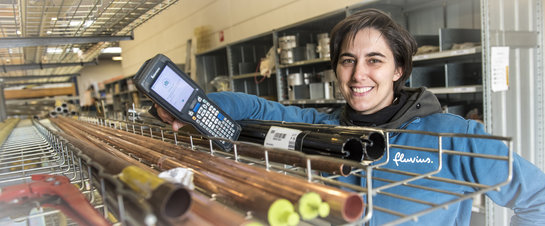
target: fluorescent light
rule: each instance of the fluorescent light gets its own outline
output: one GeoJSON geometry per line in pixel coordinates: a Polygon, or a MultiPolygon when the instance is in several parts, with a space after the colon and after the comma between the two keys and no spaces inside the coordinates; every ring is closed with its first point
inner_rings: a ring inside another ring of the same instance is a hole
{"type": "Polygon", "coordinates": [[[47,48],[46,52],[52,54],[59,54],[63,52],[64,51],[60,48],[47,48]]]}
{"type": "Polygon", "coordinates": [[[73,53],[77,53],[81,50],[79,48],[72,48],[73,53]]]}
{"type": "Polygon", "coordinates": [[[20,30],[18,30],[17,29],[16,34],[21,35],[22,34],[20,30]]]}
{"type": "Polygon", "coordinates": [[[113,59],[111,60],[117,61],[121,61],[122,60],[122,56],[115,56],[111,58],[113,59]]]}
{"type": "Polygon", "coordinates": [[[51,19],[52,21],[56,21],[58,19],[56,17],[52,17],[51,19]]]}
{"type": "Polygon", "coordinates": [[[86,28],[91,26],[95,21],[93,20],[89,20],[85,21],[85,22],[83,26],[86,27],[86,28]]]}
{"type": "Polygon", "coordinates": [[[101,53],[121,53],[122,51],[121,47],[108,47],[103,49],[102,48],[101,53]]]}
{"type": "Polygon", "coordinates": [[[70,21],[69,24],[70,27],[75,27],[79,26],[84,22],[82,21],[77,21],[73,20],[75,21],[70,21]]]}
{"type": "Polygon", "coordinates": [[[46,34],[52,34],[52,32],[53,31],[50,30],[46,31],[46,34]]]}

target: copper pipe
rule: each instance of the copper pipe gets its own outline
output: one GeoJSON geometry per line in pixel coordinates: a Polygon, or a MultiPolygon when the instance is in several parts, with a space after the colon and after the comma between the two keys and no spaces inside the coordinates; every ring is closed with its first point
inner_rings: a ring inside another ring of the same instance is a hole
{"type": "Polygon", "coordinates": [[[125,154],[111,146],[88,134],[84,133],[66,122],[62,122],[57,119],[49,119],[53,122],[65,132],[65,134],[59,136],[66,138],[71,143],[81,150],[95,161],[100,162],[104,166],[107,173],[114,174],[120,173],[123,168],[132,164],[138,166],[151,173],[157,173],[155,171],[138,161],[125,154]],[[96,151],[85,151],[89,148],[96,151]],[[72,135],[75,139],[70,139],[72,135]],[[102,152],[104,151],[108,152],[105,154],[102,152]],[[99,152],[95,149],[101,150],[99,152]],[[122,160],[124,161],[117,161],[122,160]]]}
{"type": "MultiPolygon", "coordinates": [[[[268,161],[279,163],[301,167],[306,167],[307,158],[298,153],[285,151],[274,149],[266,149],[260,145],[238,143],[237,146],[237,151],[239,155],[257,159],[264,160],[265,152],[266,150],[268,153],[268,161]]],[[[335,161],[330,161],[324,158],[319,159],[312,159],[312,168],[326,173],[339,175],[348,176],[352,169],[351,167],[335,161]]],[[[209,141],[199,137],[193,137],[193,144],[204,146],[209,146],[209,141]]],[[[188,135],[178,133],[175,139],[179,142],[191,143],[188,135]]],[[[174,141],[174,137],[173,133],[164,133],[163,137],[174,141]]]]}
{"type": "MultiPolygon", "coordinates": [[[[171,157],[163,155],[145,147],[134,144],[123,139],[108,135],[100,131],[91,132],[94,129],[88,128],[94,126],[84,126],[80,125],[80,129],[90,132],[100,138],[105,140],[110,143],[126,150],[131,153],[144,159],[150,162],[157,163],[164,169],[169,169],[179,167],[190,168],[194,168],[194,182],[197,187],[200,187],[212,193],[217,194],[216,199],[223,201],[248,211],[253,211],[256,217],[266,221],[269,208],[279,197],[275,195],[268,194],[250,185],[230,178],[226,178],[208,171],[209,167],[201,167],[182,163],[171,157]]],[[[70,120],[72,124],[76,126],[72,120],[70,120]]],[[[160,144],[164,144],[162,141],[160,144]]]]}
{"type": "MultiPolygon", "coordinates": [[[[100,159],[107,161],[100,164],[104,169],[104,173],[107,173],[103,177],[107,175],[113,175],[108,172],[118,172],[121,168],[114,168],[115,166],[122,165],[115,157],[109,158],[105,157],[93,158],[93,154],[98,154],[96,150],[85,153],[86,148],[82,150],[78,148],[81,152],[93,160],[99,163],[100,159]],[[103,167],[108,165],[114,167],[108,169],[103,167]],[[111,163],[107,162],[111,161],[111,163]]],[[[124,199],[125,205],[125,210],[127,214],[133,217],[135,221],[140,222],[144,222],[147,215],[143,215],[143,210],[139,208],[139,202],[146,202],[142,198],[138,198],[138,200],[130,199],[124,199]]],[[[112,180],[118,180],[111,177],[104,178],[104,185],[106,188],[106,194],[102,197],[103,201],[111,206],[118,206],[117,192],[116,191],[117,186],[109,181],[112,180]]],[[[49,131],[58,137],[62,137],[69,141],[69,144],[77,148],[76,145],[81,145],[84,147],[93,147],[94,144],[88,142],[83,140],[79,140],[73,137],[68,137],[67,133],[61,135],[58,133],[53,131],[49,131]]],[[[97,180],[92,180],[93,184],[98,187],[100,187],[97,180]]],[[[119,220],[119,212],[113,211],[112,213],[116,214],[116,216],[119,220]]],[[[59,127],[58,121],[54,123],[59,127]]],[[[94,174],[95,172],[91,172],[94,174]]]]}
{"type": "MultiPolygon", "coordinates": [[[[188,213],[181,219],[175,219],[173,218],[169,219],[170,223],[177,224],[181,222],[191,225],[241,225],[248,221],[238,213],[232,210],[224,208],[220,203],[207,200],[203,196],[193,192],[191,195],[192,198],[191,211],[195,213],[188,213]]],[[[87,136],[85,137],[96,142],[83,144],[81,141],[72,138],[66,135],[62,137],[69,137],[71,143],[86,146],[86,145],[97,144],[98,146],[109,147],[109,149],[118,152],[120,151],[110,146],[91,136],[87,136]]],[[[106,161],[112,161],[117,166],[119,166],[117,171],[120,172],[120,169],[124,168],[130,164],[117,159],[117,158],[111,156],[107,156],[106,161]]],[[[59,122],[57,119],[55,122],[58,126],[67,130],[67,132],[73,132],[76,134],[81,135],[81,130],[73,130],[67,122],[59,122]]],[[[156,174],[157,174],[157,171],[153,170],[140,162],[134,160],[134,159],[127,156],[125,154],[119,153],[117,157],[125,156],[134,161],[133,164],[138,166],[156,174]]],[[[88,152],[91,158],[98,162],[97,159],[105,159],[101,157],[91,157],[97,155],[102,151],[94,149],[88,152]]],[[[172,203],[178,205],[181,203],[172,203]]]]}
{"type": "MultiPolygon", "coordinates": [[[[207,197],[196,192],[192,192],[193,201],[197,205],[192,205],[191,210],[193,212],[200,217],[205,219],[213,225],[222,226],[238,226],[247,224],[250,222],[244,218],[244,216],[218,203],[219,202],[212,201],[207,197]]],[[[198,224],[187,224],[190,225],[200,225],[198,224]]]]}
{"type": "Polygon", "coordinates": [[[332,208],[332,215],[350,222],[358,219],[363,212],[363,199],[359,195],[330,187],[308,182],[299,178],[274,173],[261,168],[238,164],[232,161],[221,158],[214,158],[209,155],[204,153],[191,151],[172,144],[163,142],[145,137],[134,137],[134,134],[127,134],[121,131],[103,127],[95,127],[101,130],[110,132],[110,135],[118,136],[142,146],[146,146],[161,153],[175,157],[185,162],[190,161],[196,162],[196,164],[202,164],[211,170],[217,170],[217,173],[225,175],[226,177],[245,178],[240,182],[245,182],[250,178],[255,179],[251,183],[257,186],[261,189],[267,190],[272,193],[278,193],[294,203],[305,192],[310,191],[314,191],[321,195],[323,199],[329,203],[332,208]],[[288,178],[293,178],[293,184],[285,187],[288,178]],[[330,195],[331,191],[342,195],[334,196],[330,195]],[[270,183],[273,181],[282,181],[282,184],[276,183],[270,183]],[[300,188],[303,187],[311,187],[300,190],[292,188],[300,188]],[[233,175],[229,172],[236,172],[240,176],[233,175]],[[188,152],[182,155],[181,151],[188,152]],[[180,149],[180,151],[174,151],[172,150],[180,149]]]}
{"type": "Polygon", "coordinates": [[[108,137],[117,136],[120,141],[130,143],[136,150],[140,147],[147,147],[165,155],[174,157],[186,163],[190,162],[194,165],[201,165],[205,168],[215,172],[226,177],[230,177],[243,183],[250,183],[262,190],[282,196],[295,203],[299,197],[306,192],[314,191],[318,193],[326,202],[330,204],[331,210],[333,216],[345,221],[350,222],[357,220],[363,213],[364,206],[362,197],[355,193],[315,183],[310,183],[299,178],[268,171],[262,168],[247,165],[239,164],[233,161],[222,158],[213,157],[208,154],[189,150],[185,148],[146,137],[138,136],[118,130],[91,125],[84,128],[93,127],[97,133],[108,132],[108,137]],[[238,175],[232,175],[234,171],[238,175]]]}
{"type": "MultiPolygon", "coordinates": [[[[191,197],[189,192],[183,187],[179,185],[175,185],[153,176],[151,176],[156,174],[147,167],[138,167],[136,168],[149,173],[143,175],[141,171],[139,171],[141,176],[149,175],[149,177],[143,179],[139,179],[150,181],[155,178],[157,186],[155,187],[150,187],[149,191],[142,195],[154,208],[157,214],[163,219],[169,221],[182,217],[189,209],[191,204],[191,197]]],[[[123,160],[101,149],[80,140],[66,133],[62,135],[71,144],[80,150],[103,167],[106,173],[115,174],[119,174],[133,165],[128,162],[123,160]]],[[[71,129],[69,125],[57,122],[60,120],[54,120],[55,123],[66,130],[80,135],[78,131],[71,129]]],[[[123,182],[128,183],[128,181],[123,182]]]]}
{"type": "Polygon", "coordinates": [[[269,220],[267,215],[270,207],[276,200],[282,198],[276,195],[271,194],[256,188],[250,184],[242,183],[240,181],[225,177],[206,170],[205,168],[198,168],[193,165],[185,164],[174,159],[167,159],[163,161],[162,165],[165,169],[178,168],[176,167],[192,168],[194,173],[194,181],[195,185],[210,193],[215,195],[214,198],[219,201],[246,211],[250,211],[259,219],[265,221],[269,220]]]}
{"type": "MultiPolygon", "coordinates": [[[[279,150],[274,151],[274,150],[264,148],[256,145],[246,144],[238,144],[237,146],[238,154],[257,159],[264,160],[264,155],[265,151],[268,151],[268,161],[302,167],[306,167],[307,158],[293,152],[283,152],[279,150]]],[[[348,176],[352,169],[351,167],[335,161],[331,161],[321,158],[323,159],[312,159],[312,168],[324,172],[337,175],[348,176]]],[[[167,130],[163,130],[168,132],[163,132],[163,137],[167,139],[174,140],[178,142],[191,143],[189,135],[185,134],[183,132],[177,132],[176,139],[174,136],[174,132],[167,130]]],[[[210,141],[197,135],[191,137],[192,141],[194,145],[208,146],[210,141]]],[[[198,133],[198,131],[189,129],[186,127],[182,128],[185,132],[192,133],[198,133]]]]}
{"type": "MultiPolygon", "coordinates": [[[[269,161],[281,163],[301,167],[306,167],[307,163],[307,158],[301,156],[295,153],[276,149],[267,149],[262,146],[253,145],[245,144],[238,144],[237,147],[238,154],[245,156],[263,160],[265,159],[265,153],[267,150],[268,159],[269,161]]],[[[336,174],[344,176],[348,176],[351,171],[351,167],[338,162],[330,161],[326,159],[312,159],[311,163],[312,169],[318,170],[324,172],[331,174],[336,174]]]]}

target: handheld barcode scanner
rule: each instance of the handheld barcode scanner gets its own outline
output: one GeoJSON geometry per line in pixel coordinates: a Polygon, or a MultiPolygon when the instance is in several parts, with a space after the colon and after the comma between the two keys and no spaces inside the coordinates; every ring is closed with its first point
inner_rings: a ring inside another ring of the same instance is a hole
{"type": "MultiPolygon", "coordinates": [[[[215,104],[209,100],[202,89],[187,75],[183,72],[167,57],[161,54],[159,54],[154,57],[146,61],[133,78],[136,87],[142,92],[177,119],[184,122],[192,124],[200,133],[208,136],[219,137],[231,140],[237,140],[241,130],[240,126],[226,114],[215,104]]],[[[214,143],[222,149],[229,151],[232,147],[232,143],[219,140],[213,140],[214,143]]]]}

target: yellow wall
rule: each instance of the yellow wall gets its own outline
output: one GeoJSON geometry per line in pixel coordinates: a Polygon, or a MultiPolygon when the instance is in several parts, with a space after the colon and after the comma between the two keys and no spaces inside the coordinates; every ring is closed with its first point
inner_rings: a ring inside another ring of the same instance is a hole
{"type": "MultiPolygon", "coordinates": [[[[158,53],[162,53],[166,55],[178,64],[185,63],[186,59],[186,45],[188,38],[193,40],[192,57],[195,53],[196,41],[194,33],[195,28],[204,27],[210,31],[208,36],[212,49],[233,42],[267,32],[301,21],[344,8],[365,1],[357,0],[342,0],[338,1],[324,0],[276,0],[272,1],[260,0],[181,0],[175,4],[140,26],[134,30],[134,40],[121,42],[123,60],[122,62],[123,74],[128,75],[135,74],[144,61],[158,53]],[[221,30],[224,34],[224,41],[220,42],[218,37],[221,30]]],[[[191,74],[195,75],[194,57],[192,61],[193,62],[191,74]]]]}
{"type": "Polygon", "coordinates": [[[82,102],[83,94],[87,88],[91,85],[95,86],[95,93],[96,91],[98,96],[99,87],[99,83],[103,81],[116,76],[123,75],[122,67],[120,62],[116,61],[106,60],[99,60],[99,65],[87,65],[80,71],[80,75],[77,79],[77,85],[80,99],[80,103],[82,102]]]}

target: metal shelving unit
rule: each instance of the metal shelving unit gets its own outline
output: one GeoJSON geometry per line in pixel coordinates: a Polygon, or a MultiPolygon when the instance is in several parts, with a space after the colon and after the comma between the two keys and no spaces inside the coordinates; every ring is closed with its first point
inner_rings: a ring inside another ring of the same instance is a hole
{"type": "Polygon", "coordinates": [[[425,61],[432,60],[442,60],[454,57],[458,57],[470,55],[480,54],[482,49],[479,45],[478,47],[474,47],[465,49],[453,50],[448,50],[437,52],[425,54],[417,55],[413,57],[413,62],[425,61]]]}

